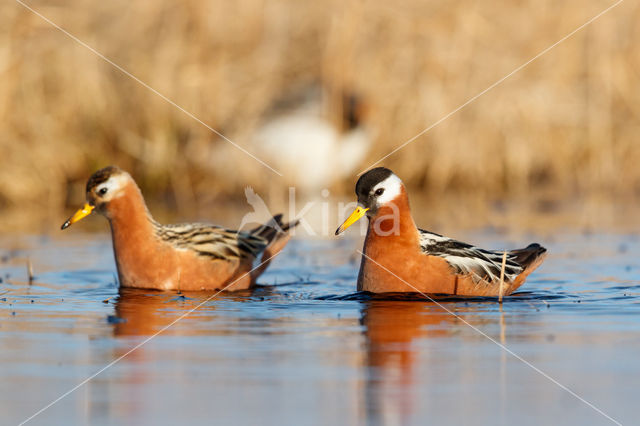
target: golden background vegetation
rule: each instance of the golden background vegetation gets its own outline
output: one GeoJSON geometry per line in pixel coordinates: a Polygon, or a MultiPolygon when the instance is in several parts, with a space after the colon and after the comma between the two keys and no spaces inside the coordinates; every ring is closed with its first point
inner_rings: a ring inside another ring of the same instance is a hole
{"type": "MultiPolygon", "coordinates": [[[[358,93],[368,105],[367,124],[375,129],[376,138],[362,169],[427,128],[615,2],[611,1],[481,0],[382,1],[214,0],[148,0],[99,2],[35,0],[27,4],[207,124],[243,147],[277,101],[298,89],[318,82],[330,91],[358,93]]],[[[38,212],[39,216],[63,215],[82,202],[84,182],[99,167],[114,163],[131,172],[149,198],[175,209],[195,209],[216,202],[243,200],[242,189],[247,184],[261,191],[284,185],[277,175],[241,152],[229,158],[238,174],[216,168],[227,142],[203,125],[16,2],[3,2],[0,11],[0,207],[4,213],[1,229],[26,227],[25,211],[38,212]]],[[[616,198],[634,198],[640,191],[640,48],[640,6],[634,2],[624,2],[382,162],[397,172],[413,189],[433,197],[469,195],[486,201],[554,195],[562,199],[600,194],[616,198]]],[[[333,186],[334,193],[351,193],[355,175],[333,186]]]]}

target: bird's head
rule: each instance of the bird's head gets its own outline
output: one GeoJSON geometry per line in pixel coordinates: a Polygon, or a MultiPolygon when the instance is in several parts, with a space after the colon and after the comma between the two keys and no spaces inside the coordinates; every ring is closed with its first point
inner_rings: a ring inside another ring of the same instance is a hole
{"type": "Polygon", "coordinates": [[[128,173],[115,166],[109,166],[94,173],[89,179],[86,185],[86,204],[80,209],[62,225],[62,229],[65,229],[74,223],[90,215],[95,211],[106,216],[109,204],[114,200],[124,195],[125,188],[134,181],[128,173]]]}
{"type": "Polygon", "coordinates": [[[391,204],[399,197],[405,194],[404,186],[401,180],[389,169],[382,167],[378,167],[367,172],[362,175],[357,182],[355,190],[358,204],[355,210],[347,219],[336,231],[336,235],[341,233],[356,222],[365,215],[372,219],[379,213],[380,209],[391,204]]]}

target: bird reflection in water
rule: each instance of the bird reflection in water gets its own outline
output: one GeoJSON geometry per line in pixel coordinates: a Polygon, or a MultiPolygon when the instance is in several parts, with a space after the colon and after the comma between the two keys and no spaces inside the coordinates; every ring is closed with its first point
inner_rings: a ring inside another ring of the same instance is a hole
{"type": "Polygon", "coordinates": [[[225,315],[224,310],[229,308],[228,303],[252,300],[255,294],[263,295],[271,291],[267,289],[229,293],[203,292],[162,292],[142,289],[120,288],[113,315],[109,317],[114,336],[121,341],[113,349],[112,360],[123,358],[117,369],[122,372],[96,391],[95,403],[90,409],[99,410],[109,416],[125,416],[128,420],[143,419],[156,403],[157,399],[175,402],[175,389],[201,389],[202,383],[198,382],[199,366],[215,363],[222,355],[210,350],[211,337],[241,334],[244,326],[239,317],[225,315]],[[172,384],[169,388],[161,385],[168,381],[172,384]]]}
{"type": "MultiPolygon", "coordinates": [[[[115,336],[147,336],[155,334],[169,326],[162,334],[171,335],[188,336],[229,334],[230,330],[217,324],[213,326],[212,322],[216,320],[216,304],[212,301],[222,299],[230,301],[244,301],[253,294],[250,290],[231,293],[207,292],[159,292],[141,289],[121,288],[115,306],[115,313],[113,320],[114,327],[113,332],[115,336]]],[[[261,294],[269,290],[261,289],[261,294]]]]}
{"type": "MultiPolygon", "coordinates": [[[[460,333],[461,327],[469,327],[463,322],[465,310],[448,303],[443,306],[455,312],[458,317],[446,311],[435,303],[423,299],[414,301],[374,300],[364,302],[361,314],[361,322],[365,339],[365,372],[366,381],[363,393],[363,408],[369,423],[378,424],[409,424],[418,412],[424,412],[425,401],[420,397],[425,395],[417,387],[429,386],[429,373],[425,371],[424,364],[429,363],[429,358],[433,358],[434,366],[441,354],[429,354],[427,345],[419,345],[419,340],[447,337],[460,333]]],[[[474,326],[479,322],[474,319],[474,326]]]]}

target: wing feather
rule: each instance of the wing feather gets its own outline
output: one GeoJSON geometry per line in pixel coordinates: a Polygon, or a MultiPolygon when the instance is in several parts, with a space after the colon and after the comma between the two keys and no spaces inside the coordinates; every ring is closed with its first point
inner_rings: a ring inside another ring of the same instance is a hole
{"type": "Polygon", "coordinates": [[[195,223],[191,224],[163,225],[154,223],[157,237],[179,249],[191,250],[199,255],[209,257],[213,259],[252,258],[258,257],[268,244],[268,240],[251,232],[235,231],[212,225],[195,223]]]}
{"type": "MultiPolygon", "coordinates": [[[[420,246],[423,252],[428,255],[442,257],[457,274],[471,275],[475,282],[497,283],[500,278],[503,252],[486,250],[424,230],[419,229],[420,237],[420,246]]],[[[505,267],[505,282],[512,282],[523,269],[516,261],[512,253],[508,252],[505,267]]]]}

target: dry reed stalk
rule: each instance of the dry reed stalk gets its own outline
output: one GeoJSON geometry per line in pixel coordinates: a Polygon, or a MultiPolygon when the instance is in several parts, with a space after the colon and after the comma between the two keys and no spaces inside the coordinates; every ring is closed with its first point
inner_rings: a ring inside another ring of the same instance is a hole
{"type": "Polygon", "coordinates": [[[33,267],[30,258],[27,258],[27,265],[28,281],[30,285],[32,284],[34,280],[33,267]]]}
{"type": "MultiPolygon", "coordinates": [[[[502,304],[499,305],[500,317],[500,343],[503,345],[507,344],[506,343],[506,324],[505,317],[502,304]]],[[[504,352],[503,355],[505,355],[504,352]]]]}
{"type": "Polygon", "coordinates": [[[502,259],[500,278],[499,298],[499,302],[501,305],[503,301],[504,283],[504,278],[506,265],[507,251],[504,251],[502,259]]]}

